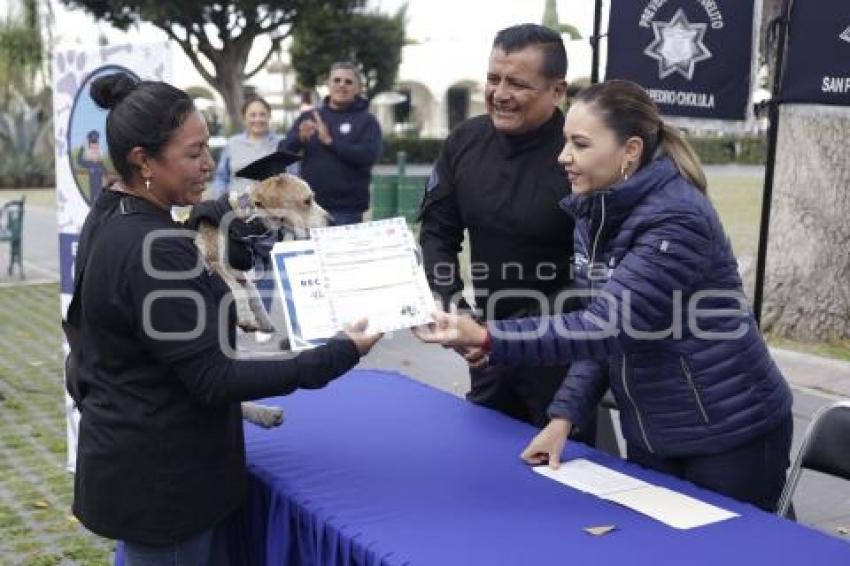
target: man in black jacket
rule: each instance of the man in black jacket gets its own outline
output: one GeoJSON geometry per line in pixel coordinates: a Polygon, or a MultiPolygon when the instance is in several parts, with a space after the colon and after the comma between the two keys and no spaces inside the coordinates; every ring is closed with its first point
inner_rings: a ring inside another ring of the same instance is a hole
{"type": "MultiPolygon", "coordinates": [[[[547,299],[570,285],[573,222],[557,203],[570,192],[565,171],[556,161],[563,144],[564,117],[558,106],[565,94],[567,58],[560,34],[532,23],[506,28],[496,35],[489,61],[485,94],[487,115],[466,120],[448,136],[431,176],[422,205],[420,238],[428,282],[446,305],[453,302],[469,308],[461,296],[462,287],[458,259],[465,229],[469,232],[472,283],[475,289],[477,313],[485,319],[500,319],[553,310],[547,299]]],[[[542,428],[548,421],[546,410],[567,371],[564,367],[515,369],[487,367],[471,370],[471,389],[466,398],[542,428]]]]}

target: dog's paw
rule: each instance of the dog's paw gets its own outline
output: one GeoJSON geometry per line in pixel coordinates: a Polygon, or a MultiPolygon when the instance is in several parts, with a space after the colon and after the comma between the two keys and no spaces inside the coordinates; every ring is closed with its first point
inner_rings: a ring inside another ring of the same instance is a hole
{"type": "Polygon", "coordinates": [[[276,407],[271,407],[259,405],[252,403],[242,403],[242,414],[244,419],[258,426],[265,428],[273,428],[281,425],[284,420],[283,409],[276,407]]]}

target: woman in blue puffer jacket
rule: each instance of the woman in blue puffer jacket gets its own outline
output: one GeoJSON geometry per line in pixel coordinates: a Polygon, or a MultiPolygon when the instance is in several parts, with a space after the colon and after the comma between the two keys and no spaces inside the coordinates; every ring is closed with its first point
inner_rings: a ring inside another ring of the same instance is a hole
{"type": "Polygon", "coordinates": [[[573,193],[560,204],[575,218],[575,264],[577,288],[566,293],[580,296],[584,308],[561,316],[495,321],[481,327],[469,317],[436,312],[433,326],[416,332],[422,340],[465,349],[470,363],[479,363],[486,353],[491,364],[518,365],[571,364],[568,375],[548,410],[552,420],[521,454],[526,463],[557,465],[571,427],[582,427],[609,385],[619,405],[629,460],[773,511],[784,484],[792,433],[791,392],[773,361],[746,303],[731,245],[706,194],[706,180],[696,155],[675,129],[662,123],[655,105],[640,86],[627,81],[612,80],[586,88],[578,95],[565,120],[565,147],[559,159],[568,173],[573,193]]]}

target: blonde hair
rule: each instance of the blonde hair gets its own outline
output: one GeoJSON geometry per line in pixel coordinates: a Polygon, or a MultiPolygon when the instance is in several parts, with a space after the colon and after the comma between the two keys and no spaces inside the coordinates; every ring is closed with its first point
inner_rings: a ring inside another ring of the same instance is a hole
{"type": "Polygon", "coordinates": [[[707,193],[707,180],[700,160],[694,149],[684,138],[676,127],[662,122],[660,133],[661,148],[663,152],[671,157],[680,173],[703,193],[707,193]]]}
{"type": "Polygon", "coordinates": [[[642,167],[660,154],[665,154],[670,157],[683,177],[705,194],[707,189],[707,181],[697,154],[676,128],[662,121],[657,107],[641,86],[630,81],[622,80],[610,80],[585,87],[576,95],[575,102],[582,102],[596,107],[600,113],[604,124],[614,132],[621,144],[625,144],[629,138],[638,137],[643,141],[643,151],[638,167],[642,167]]]}

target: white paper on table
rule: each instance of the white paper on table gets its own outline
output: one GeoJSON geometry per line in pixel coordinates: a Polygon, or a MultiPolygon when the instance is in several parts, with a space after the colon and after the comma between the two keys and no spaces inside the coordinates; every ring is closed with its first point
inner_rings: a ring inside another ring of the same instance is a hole
{"type": "Polygon", "coordinates": [[[648,485],[646,487],[609,494],[601,497],[630,508],[677,529],[690,529],[729,519],[739,515],[664,487],[648,485]]]}
{"type": "Polygon", "coordinates": [[[407,328],[430,322],[435,303],[421,264],[421,258],[405,221],[402,217],[343,226],[313,229],[311,233],[330,302],[334,326],[338,328],[364,317],[369,319],[368,332],[385,332],[407,328]]]}
{"type": "Polygon", "coordinates": [[[276,277],[277,287],[284,308],[286,327],[291,347],[294,351],[310,348],[323,343],[336,332],[329,302],[312,240],[307,240],[277,242],[271,251],[272,261],[276,277]]]}
{"type": "Polygon", "coordinates": [[[737,514],[663,487],[651,484],[584,459],[576,459],[562,463],[558,470],[553,470],[547,466],[537,466],[533,468],[535,472],[573,488],[622,505],[678,529],[688,529],[717,522],[738,516],[737,514]]]}
{"type": "Polygon", "coordinates": [[[651,485],[645,482],[584,459],[577,459],[563,462],[556,471],[547,466],[537,466],[532,469],[538,473],[565,485],[593,495],[600,496],[621,491],[645,487],[651,485]]]}

